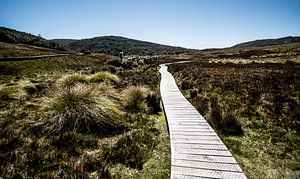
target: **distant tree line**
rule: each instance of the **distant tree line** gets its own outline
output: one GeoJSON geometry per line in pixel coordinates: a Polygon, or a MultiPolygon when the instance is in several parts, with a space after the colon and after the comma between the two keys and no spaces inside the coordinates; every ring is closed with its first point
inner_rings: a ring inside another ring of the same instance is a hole
{"type": "Polygon", "coordinates": [[[24,32],[21,32],[16,30],[3,27],[0,27],[0,41],[4,42],[15,43],[20,43],[24,44],[33,45],[41,47],[49,48],[59,50],[66,50],[62,45],[50,40],[47,40],[43,38],[40,36],[36,36],[32,34],[24,32]]]}

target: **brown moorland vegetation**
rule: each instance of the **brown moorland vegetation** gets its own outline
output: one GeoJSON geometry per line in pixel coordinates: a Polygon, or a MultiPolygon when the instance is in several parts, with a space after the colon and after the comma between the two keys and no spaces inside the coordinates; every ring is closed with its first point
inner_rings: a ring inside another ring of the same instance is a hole
{"type": "Polygon", "coordinates": [[[299,145],[300,141],[299,133],[300,129],[300,98],[300,64],[295,62],[279,63],[256,63],[238,64],[221,62],[217,63],[206,61],[200,61],[191,63],[179,64],[174,64],[170,66],[170,70],[175,77],[183,92],[188,98],[199,112],[203,115],[219,134],[239,163],[246,174],[250,178],[295,178],[299,177],[300,163],[300,149],[299,145]]]}

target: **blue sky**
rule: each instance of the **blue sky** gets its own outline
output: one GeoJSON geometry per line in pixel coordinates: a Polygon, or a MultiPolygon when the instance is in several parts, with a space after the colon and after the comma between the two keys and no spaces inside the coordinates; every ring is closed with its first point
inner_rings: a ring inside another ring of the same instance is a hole
{"type": "Polygon", "coordinates": [[[75,38],[77,39],[108,35],[115,35],[176,46],[180,46],[199,49],[217,47],[227,47],[241,42],[258,39],[269,38],[276,38],[286,36],[300,36],[300,0],[146,0],[33,0],[0,0],[0,26],[8,27],[34,34],[40,34],[47,39],[58,38],[75,38]]]}

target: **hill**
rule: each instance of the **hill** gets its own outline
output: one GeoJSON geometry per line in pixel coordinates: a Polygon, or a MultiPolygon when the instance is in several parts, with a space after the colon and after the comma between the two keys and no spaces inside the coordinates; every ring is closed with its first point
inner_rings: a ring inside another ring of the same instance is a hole
{"type": "Polygon", "coordinates": [[[4,27],[0,27],[0,41],[3,42],[14,43],[18,43],[32,45],[36,46],[41,47],[49,48],[59,50],[66,50],[63,46],[53,41],[49,40],[47,40],[39,36],[36,36],[32,34],[24,32],[22,32],[12,29],[4,27]]]}
{"type": "Polygon", "coordinates": [[[241,48],[258,47],[272,46],[277,45],[285,45],[295,43],[300,43],[300,37],[294,36],[296,37],[291,36],[287,36],[289,37],[285,37],[276,39],[266,39],[251,41],[238,44],[234,45],[233,48],[241,48]]]}
{"type": "Polygon", "coordinates": [[[116,36],[103,36],[101,37],[96,37],[88,39],[77,40],[67,39],[55,39],[52,41],[60,43],[72,50],[78,52],[98,52],[116,55],[119,55],[121,51],[126,54],[135,55],[141,55],[164,54],[176,54],[186,52],[190,50],[180,47],[176,47],[164,45],[148,42],[137,40],[116,36]]]}
{"type": "MultiPolygon", "coordinates": [[[[78,40],[76,39],[58,39],[48,40],[38,36],[28,33],[4,27],[0,27],[0,40],[7,50],[8,49],[14,52],[15,50],[9,49],[12,47],[17,48],[16,46],[24,44],[25,45],[31,45],[26,47],[25,52],[27,52],[29,47],[31,49],[37,47],[74,52],[91,52],[104,53],[119,56],[121,51],[126,55],[151,55],[178,54],[193,51],[188,49],[180,47],[176,47],[154,43],[143,41],[131,39],[123,37],[115,36],[104,36],[78,40]]],[[[15,53],[12,55],[12,52],[6,53],[2,56],[11,56],[26,55],[39,54],[37,53],[15,53]]],[[[43,50],[47,52],[47,49],[43,50]]]]}

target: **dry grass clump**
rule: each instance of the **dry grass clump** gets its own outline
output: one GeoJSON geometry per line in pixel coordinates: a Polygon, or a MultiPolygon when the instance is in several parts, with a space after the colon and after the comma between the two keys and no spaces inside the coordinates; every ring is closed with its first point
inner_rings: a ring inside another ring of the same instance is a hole
{"type": "Polygon", "coordinates": [[[223,115],[223,111],[221,107],[218,103],[218,99],[215,97],[211,97],[210,100],[210,109],[208,119],[209,124],[213,126],[212,127],[221,133],[227,135],[241,135],[243,134],[243,130],[241,125],[239,121],[237,119],[235,115],[232,111],[226,112],[223,115]]]}
{"type": "Polygon", "coordinates": [[[63,87],[70,87],[75,85],[79,83],[86,83],[87,79],[86,75],[83,75],[79,73],[75,73],[73,74],[69,74],[64,76],[58,80],[58,84],[62,86],[63,87]]]}
{"type": "Polygon", "coordinates": [[[84,75],[79,73],[69,74],[64,76],[58,80],[58,84],[63,87],[70,87],[75,85],[79,83],[84,84],[98,83],[109,82],[113,82],[118,83],[120,82],[120,78],[116,75],[106,71],[102,71],[92,75],[84,75]]]}
{"type": "Polygon", "coordinates": [[[154,92],[150,91],[147,96],[146,99],[146,100],[148,107],[148,112],[151,114],[156,114],[160,112],[161,110],[160,106],[160,102],[161,98],[160,95],[154,92]]]}
{"type": "Polygon", "coordinates": [[[68,88],[62,88],[55,90],[51,96],[47,99],[46,104],[46,108],[51,119],[52,123],[52,129],[62,132],[67,131],[72,131],[84,133],[95,133],[99,134],[115,132],[112,129],[115,129],[121,127],[123,123],[122,121],[123,115],[122,111],[119,108],[118,104],[117,104],[107,96],[108,91],[98,90],[98,87],[94,85],[87,85],[79,83],[75,85],[68,88]]]}
{"type": "Polygon", "coordinates": [[[198,95],[194,100],[193,98],[193,103],[195,107],[203,116],[207,114],[209,111],[209,98],[208,98],[204,96],[198,95]]]}
{"type": "Polygon", "coordinates": [[[147,110],[147,103],[146,98],[149,92],[149,89],[146,88],[141,86],[131,86],[123,91],[124,102],[124,106],[126,110],[131,112],[134,113],[146,112],[147,110]]]}
{"type": "Polygon", "coordinates": [[[88,77],[88,80],[93,83],[101,82],[108,81],[106,80],[112,81],[118,83],[120,82],[120,78],[118,76],[107,71],[102,71],[100,72],[99,72],[95,74],[88,77]]]}
{"type": "Polygon", "coordinates": [[[123,105],[126,110],[132,113],[141,113],[156,114],[161,111],[160,104],[160,95],[143,86],[132,86],[125,89],[122,94],[123,98],[123,105]]]}
{"type": "Polygon", "coordinates": [[[223,115],[222,126],[226,126],[223,129],[223,133],[231,135],[241,135],[243,134],[243,130],[241,124],[238,120],[235,114],[231,111],[230,111],[228,112],[227,112],[223,115]]]}

